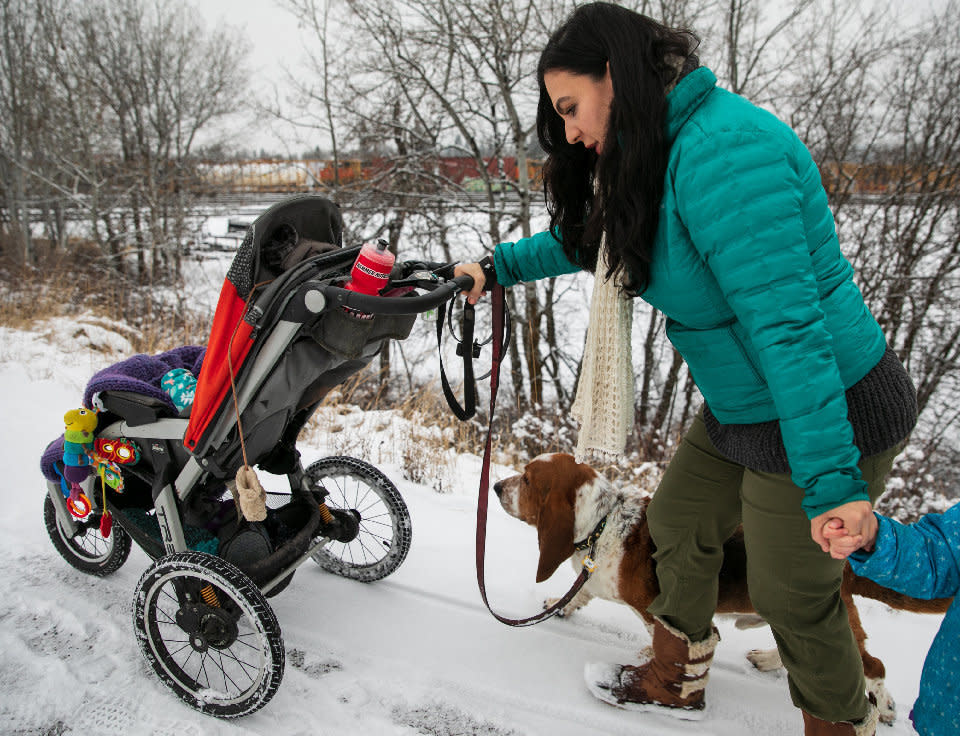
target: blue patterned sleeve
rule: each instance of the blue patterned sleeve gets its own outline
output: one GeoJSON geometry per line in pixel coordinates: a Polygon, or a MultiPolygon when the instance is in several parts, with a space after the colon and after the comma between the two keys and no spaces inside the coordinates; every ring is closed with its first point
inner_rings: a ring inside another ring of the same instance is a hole
{"type": "Polygon", "coordinates": [[[855,573],[911,597],[926,599],[955,596],[960,588],[960,503],[942,514],[928,514],[912,525],[905,525],[878,514],[879,530],[873,553],[855,552],[849,559],[855,573]]]}

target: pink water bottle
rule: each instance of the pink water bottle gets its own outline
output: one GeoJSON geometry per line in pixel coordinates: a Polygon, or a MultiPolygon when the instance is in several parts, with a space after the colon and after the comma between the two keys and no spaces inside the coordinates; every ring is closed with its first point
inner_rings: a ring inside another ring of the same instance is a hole
{"type": "Polygon", "coordinates": [[[388,244],[386,240],[381,239],[376,243],[368,242],[363,245],[352,268],[350,281],[345,284],[344,288],[355,292],[373,295],[378,295],[387,284],[395,261],[395,255],[387,249],[388,244]]]}

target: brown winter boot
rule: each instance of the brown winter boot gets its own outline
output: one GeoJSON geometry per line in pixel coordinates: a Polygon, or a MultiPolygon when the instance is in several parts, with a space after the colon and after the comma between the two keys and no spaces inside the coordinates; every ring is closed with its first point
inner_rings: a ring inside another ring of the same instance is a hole
{"type": "Polygon", "coordinates": [[[640,666],[607,664],[588,664],[585,669],[585,678],[591,693],[604,702],[629,710],[662,712],[685,720],[699,720],[702,716],[705,705],[704,690],[708,677],[708,671],[719,636],[715,627],[705,641],[691,643],[687,636],[659,618],[655,618],[652,659],[640,666]]]}
{"type": "Polygon", "coordinates": [[[863,720],[856,722],[831,722],[820,719],[803,711],[804,729],[804,736],[875,736],[878,719],[878,710],[871,702],[867,716],[863,720]]]}

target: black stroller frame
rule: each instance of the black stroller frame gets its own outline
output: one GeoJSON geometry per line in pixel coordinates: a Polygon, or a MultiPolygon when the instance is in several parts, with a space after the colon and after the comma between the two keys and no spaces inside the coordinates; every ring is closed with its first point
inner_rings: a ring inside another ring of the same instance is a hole
{"type": "MultiPolygon", "coordinates": [[[[44,514],[46,527],[57,550],[73,567],[100,577],[123,565],[134,540],[154,561],[138,582],[134,602],[134,625],[141,651],[160,679],[188,704],[202,712],[228,718],[249,714],[266,705],[278,689],[285,665],[280,627],[266,598],[280,592],[309,558],[331,572],[369,582],[391,574],[406,558],[411,530],[407,507],[393,483],[375,467],[357,458],[330,457],[303,468],[295,439],[326,393],[369,363],[387,340],[407,337],[416,315],[439,307],[473,285],[470,276],[452,277],[451,265],[410,260],[395,267],[385,296],[366,295],[342,288],[360,248],[339,249],[340,215],[325,198],[305,194],[272,206],[251,225],[244,244],[254,246],[259,267],[273,278],[251,290],[240,312],[250,334],[250,351],[230,375],[232,388],[211,404],[211,417],[190,440],[191,418],[179,416],[157,397],[124,390],[103,389],[90,398],[101,419],[94,437],[133,443],[141,453],[140,463],[122,467],[125,493],[97,491],[98,479],[92,474],[79,485],[94,507],[85,519],[72,515],[61,483],[48,472],[44,514]],[[278,494],[285,503],[271,504],[266,521],[249,522],[238,514],[225,492],[236,472],[246,463],[288,478],[290,494],[278,494]],[[362,536],[373,523],[385,528],[369,546],[386,553],[368,564],[362,536]],[[269,264],[260,247],[283,240],[284,265],[269,264]],[[116,523],[106,539],[99,531],[100,518],[109,511],[116,523]],[[364,558],[358,563],[350,548],[360,534],[364,558]],[[383,513],[370,515],[368,501],[383,513]],[[340,544],[347,554],[327,550],[340,544]],[[338,490],[342,498],[327,503],[338,490]]],[[[236,327],[226,349],[232,350],[236,327]]]]}

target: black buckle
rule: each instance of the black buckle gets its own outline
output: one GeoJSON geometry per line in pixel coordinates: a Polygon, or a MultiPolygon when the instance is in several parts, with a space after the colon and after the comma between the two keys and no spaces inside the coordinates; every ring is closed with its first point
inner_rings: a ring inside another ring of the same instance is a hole
{"type": "MultiPolygon", "coordinates": [[[[472,346],[472,357],[475,359],[479,358],[481,354],[481,345],[474,339],[472,346]]],[[[465,343],[459,342],[456,348],[456,355],[459,357],[464,357],[464,349],[465,343]]]]}

